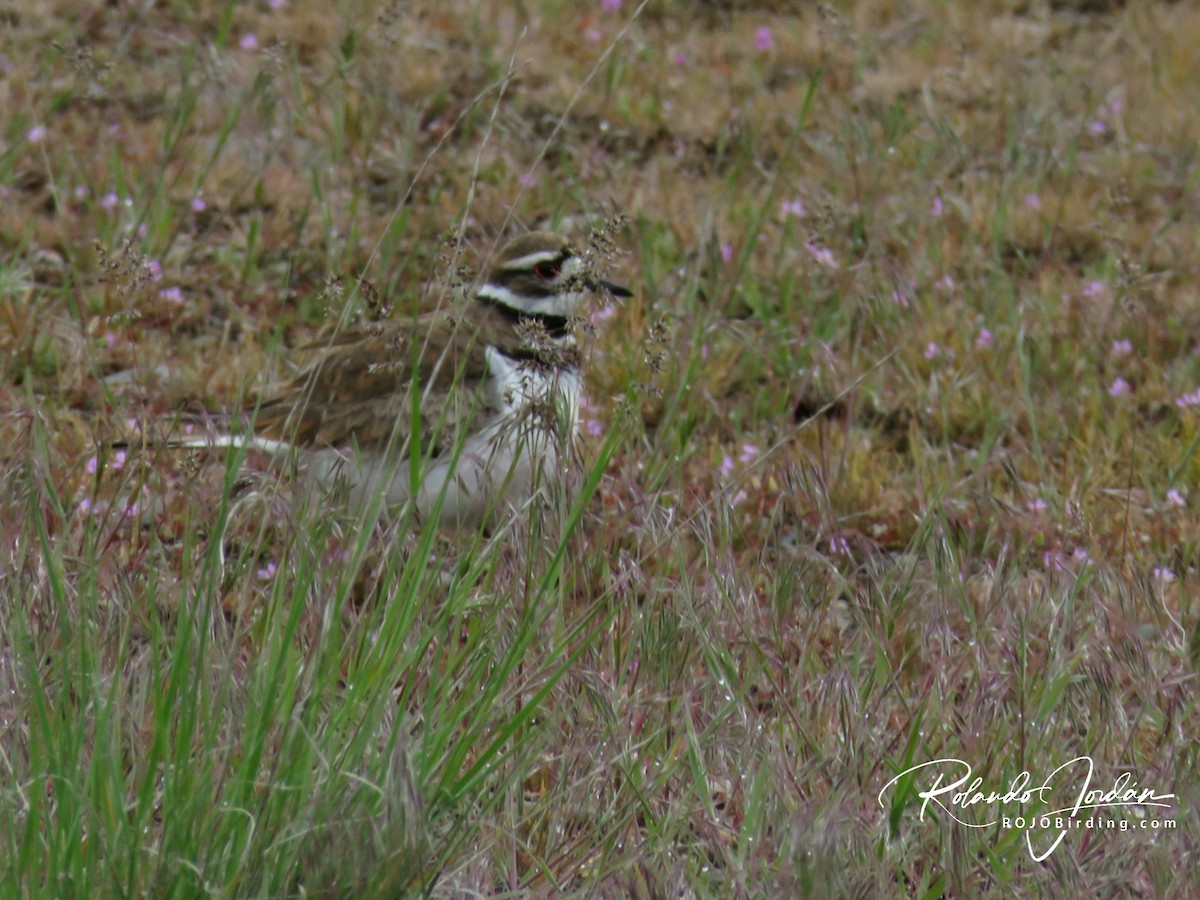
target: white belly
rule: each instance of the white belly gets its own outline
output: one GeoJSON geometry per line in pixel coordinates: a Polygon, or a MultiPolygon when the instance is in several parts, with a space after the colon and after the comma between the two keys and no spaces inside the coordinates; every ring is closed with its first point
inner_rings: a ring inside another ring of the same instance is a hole
{"type": "MultiPolygon", "coordinates": [[[[463,438],[456,458],[453,449],[423,464],[416,496],[416,515],[422,522],[436,516],[441,524],[452,527],[477,527],[522,506],[562,482],[578,427],[578,409],[581,386],[578,371],[548,371],[532,365],[515,363],[488,348],[488,363],[497,383],[490,405],[493,412],[476,420],[480,430],[463,438]]],[[[399,509],[412,500],[413,473],[410,459],[352,458],[352,452],[328,449],[308,453],[302,464],[308,476],[325,485],[345,480],[353,505],[367,504],[382,491],[387,508],[399,509]]]]}

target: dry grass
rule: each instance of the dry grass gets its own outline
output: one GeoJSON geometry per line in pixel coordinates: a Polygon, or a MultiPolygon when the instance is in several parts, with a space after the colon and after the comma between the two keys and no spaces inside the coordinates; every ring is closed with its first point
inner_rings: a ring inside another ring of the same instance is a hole
{"type": "Polygon", "coordinates": [[[1197,623],[1200,391],[1199,12],[1192,4],[1140,1],[1092,12],[1070,3],[718,3],[429,3],[84,5],[46,0],[5,10],[0,175],[0,687],[0,871],[15,894],[779,896],[1190,896],[1197,888],[1197,623]],[[214,465],[106,450],[113,440],[168,427],[181,412],[220,414],[263,383],[279,355],[340,318],[368,315],[355,285],[366,277],[402,311],[425,302],[501,235],[548,224],[580,237],[615,208],[630,217],[613,270],[638,296],[597,318],[589,352],[593,431],[581,468],[585,502],[482,538],[376,526],[235,489],[240,459],[214,465]],[[900,770],[941,757],[963,758],[996,791],[1087,754],[1106,788],[1122,771],[1173,800],[1174,830],[1077,830],[1042,864],[1014,828],[967,829],[915,798],[922,782],[876,797],[900,770]]]}

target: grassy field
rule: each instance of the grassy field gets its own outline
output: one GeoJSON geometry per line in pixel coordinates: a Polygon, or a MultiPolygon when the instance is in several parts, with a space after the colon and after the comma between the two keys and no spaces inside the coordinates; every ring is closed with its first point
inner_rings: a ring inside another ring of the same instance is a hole
{"type": "Polygon", "coordinates": [[[0,896],[1192,897],[1200,888],[1197,668],[1200,664],[1200,9],[1189,3],[718,2],[215,2],[108,3],[43,0],[0,12],[0,744],[0,896]],[[617,243],[603,267],[636,297],[591,311],[586,329],[588,400],[576,495],[484,534],[445,534],[384,515],[287,502],[287,474],[253,460],[113,448],[234,407],[266,385],[289,351],[336,325],[377,316],[380,295],[401,315],[434,305],[505,236],[550,226],[584,244],[603,222],[617,243]],[[1135,783],[1168,800],[1117,807],[1111,795],[1046,829],[1017,823],[1135,783]],[[979,802],[919,796],[956,780],[970,765],[979,802]]]}

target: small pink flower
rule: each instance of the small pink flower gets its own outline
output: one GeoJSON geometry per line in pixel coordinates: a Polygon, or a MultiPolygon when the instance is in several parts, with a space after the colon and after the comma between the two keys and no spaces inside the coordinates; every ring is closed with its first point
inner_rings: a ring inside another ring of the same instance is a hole
{"type": "Polygon", "coordinates": [[[622,0],[602,0],[601,4],[601,10],[607,12],[618,12],[622,5],[622,0]]]}
{"type": "Polygon", "coordinates": [[[88,195],[88,190],[85,186],[79,185],[74,190],[74,197],[78,200],[85,199],[88,195]]]}
{"type": "Polygon", "coordinates": [[[938,356],[939,348],[937,344],[931,341],[926,346],[923,355],[926,360],[933,360],[938,356]]]}
{"type": "Polygon", "coordinates": [[[903,308],[910,308],[911,303],[907,294],[902,288],[896,287],[892,293],[892,300],[898,305],[903,308]]]}
{"type": "Polygon", "coordinates": [[[1170,583],[1176,580],[1176,575],[1171,569],[1164,567],[1155,567],[1152,572],[1154,579],[1166,583],[1170,583]]]}
{"type": "Polygon", "coordinates": [[[602,436],[604,433],[604,428],[602,423],[600,420],[593,418],[589,418],[586,422],[586,429],[589,436],[596,437],[602,436]]]}
{"type": "Polygon", "coordinates": [[[1104,281],[1100,280],[1090,280],[1083,290],[1083,296],[1090,298],[1096,297],[1100,295],[1105,291],[1106,285],[1104,281]]]}
{"type": "Polygon", "coordinates": [[[47,131],[43,125],[39,124],[32,127],[27,133],[27,139],[29,143],[34,144],[40,143],[46,137],[47,131]]]}
{"type": "Polygon", "coordinates": [[[955,286],[955,282],[953,278],[950,274],[947,274],[935,283],[935,288],[948,291],[953,290],[955,286]]]}
{"type": "Polygon", "coordinates": [[[844,556],[850,554],[850,546],[846,537],[841,535],[836,535],[830,538],[829,547],[831,553],[844,556]]]}
{"type": "Polygon", "coordinates": [[[520,176],[519,181],[522,187],[527,188],[531,188],[536,186],[540,183],[540,179],[536,172],[531,170],[520,176]]]}
{"type": "Polygon", "coordinates": [[[98,461],[97,457],[93,456],[88,458],[85,465],[85,469],[88,474],[95,474],[98,466],[98,461]]]}
{"type": "Polygon", "coordinates": [[[103,208],[109,210],[115,209],[120,204],[120,199],[115,192],[109,192],[102,197],[100,203],[103,208]]]}
{"type": "Polygon", "coordinates": [[[191,200],[191,210],[195,213],[201,213],[205,211],[208,205],[199,193],[191,200]]]}
{"type": "Polygon", "coordinates": [[[612,318],[616,311],[615,305],[609,304],[596,310],[591,314],[590,318],[592,322],[601,322],[612,318]]]}
{"type": "Polygon", "coordinates": [[[682,67],[687,65],[689,61],[687,54],[681,51],[675,54],[674,59],[675,66],[682,67]]]}
{"type": "Polygon", "coordinates": [[[83,497],[78,504],[78,508],[80,512],[87,513],[91,508],[92,504],[91,499],[87,497],[83,497]]]}
{"type": "Polygon", "coordinates": [[[1039,497],[1029,501],[1026,503],[1026,507],[1029,512],[1038,513],[1045,511],[1047,507],[1047,504],[1045,500],[1039,497]]]}
{"type": "Polygon", "coordinates": [[[739,456],[740,461],[744,463],[751,463],[759,456],[759,448],[752,444],[743,442],[739,456]]]}
{"type": "Polygon", "coordinates": [[[161,281],[163,277],[163,273],[161,265],[159,261],[155,259],[149,259],[146,264],[146,271],[152,281],[157,282],[161,281]]]}
{"type": "Polygon", "coordinates": [[[1041,204],[1040,196],[1036,193],[1029,193],[1024,196],[1024,203],[1028,208],[1036,210],[1041,208],[1041,204]]]}
{"type": "Polygon", "coordinates": [[[944,210],[942,198],[939,196],[935,196],[932,202],[930,210],[930,216],[936,218],[941,217],[944,210]]]}
{"type": "Polygon", "coordinates": [[[114,469],[122,469],[127,460],[127,450],[121,449],[114,454],[111,464],[114,469]]]}
{"type": "Polygon", "coordinates": [[[743,490],[739,490],[733,497],[731,500],[731,506],[737,506],[744,502],[747,498],[747,493],[743,490]]]}
{"type": "Polygon", "coordinates": [[[268,5],[270,9],[275,10],[279,10],[283,8],[286,4],[288,0],[268,0],[268,5]]]}
{"type": "Polygon", "coordinates": [[[260,580],[270,580],[277,574],[278,566],[275,561],[269,561],[266,565],[257,569],[256,574],[260,580]]]}
{"type": "Polygon", "coordinates": [[[159,298],[170,304],[179,305],[185,303],[185,298],[181,289],[177,286],[173,286],[159,291],[159,298]]]}
{"type": "Polygon", "coordinates": [[[1175,399],[1175,405],[1181,409],[1190,408],[1190,407],[1200,405],[1200,388],[1195,391],[1183,394],[1175,399]]]}
{"type": "Polygon", "coordinates": [[[992,348],[994,344],[994,334],[988,329],[982,327],[975,341],[975,347],[982,350],[992,348]]]}
{"type": "Polygon", "coordinates": [[[805,250],[820,264],[829,268],[836,268],[837,264],[834,255],[830,249],[810,242],[805,242],[805,250]]]}
{"type": "Polygon", "coordinates": [[[1107,130],[1107,126],[1103,120],[1099,119],[1095,119],[1089,125],[1088,129],[1091,134],[1095,136],[1099,136],[1105,134],[1107,130]]]}
{"type": "Polygon", "coordinates": [[[1127,355],[1132,352],[1133,347],[1131,341],[1126,339],[1112,341],[1111,351],[1113,355],[1119,358],[1127,355]]]}
{"type": "Polygon", "coordinates": [[[720,246],[720,255],[723,262],[727,264],[731,262],[733,258],[733,249],[731,245],[727,243],[722,243],[720,246]]]}
{"type": "Polygon", "coordinates": [[[1130,386],[1124,378],[1117,377],[1108,388],[1108,394],[1112,397],[1117,397],[1125,395],[1130,392],[1130,386]]]}
{"type": "Polygon", "coordinates": [[[728,455],[725,455],[720,466],[719,470],[722,476],[728,476],[734,470],[734,461],[732,457],[728,455]]]}
{"type": "Polygon", "coordinates": [[[1167,494],[1167,500],[1168,504],[1178,507],[1182,507],[1186,505],[1186,500],[1177,489],[1171,488],[1167,494]]]}
{"type": "Polygon", "coordinates": [[[764,26],[757,29],[755,35],[755,47],[758,51],[763,52],[769,51],[775,47],[775,43],[771,29],[768,27],[764,26]]]}
{"type": "Polygon", "coordinates": [[[1083,564],[1087,564],[1092,561],[1090,555],[1082,548],[1077,548],[1072,552],[1072,557],[1074,560],[1083,564]]]}
{"type": "Polygon", "coordinates": [[[585,31],[585,37],[590,43],[599,44],[602,39],[602,32],[598,29],[594,28],[590,28],[585,31]]]}
{"type": "Polygon", "coordinates": [[[795,199],[782,201],[780,205],[780,215],[785,218],[790,217],[802,217],[805,213],[805,207],[800,197],[795,199]]]}
{"type": "Polygon", "coordinates": [[[240,47],[244,50],[253,50],[258,48],[258,40],[255,34],[251,32],[243,36],[240,41],[240,47]]]}

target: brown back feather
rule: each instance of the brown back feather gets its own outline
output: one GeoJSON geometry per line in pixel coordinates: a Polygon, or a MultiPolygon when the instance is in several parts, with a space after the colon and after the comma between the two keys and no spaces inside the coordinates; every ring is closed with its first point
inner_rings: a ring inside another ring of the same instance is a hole
{"type": "Polygon", "coordinates": [[[452,442],[456,433],[485,405],[487,400],[455,388],[455,384],[473,383],[487,374],[484,346],[496,323],[488,316],[482,326],[473,326],[444,314],[435,314],[386,326],[376,332],[351,332],[305,349],[317,352],[321,357],[258,407],[254,432],[264,437],[309,447],[358,447],[362,449],[384,449],[397,431],[394,447],[401,449],[412,418],[413,379],[421,406],[421,432],[419,445],[424,453],[432,448],[435,455],[452,442]]]}

